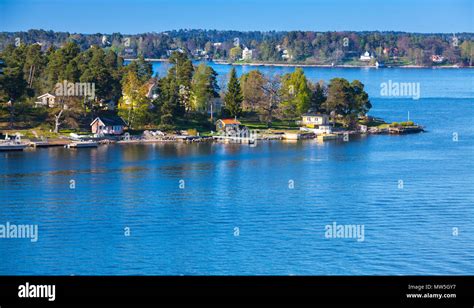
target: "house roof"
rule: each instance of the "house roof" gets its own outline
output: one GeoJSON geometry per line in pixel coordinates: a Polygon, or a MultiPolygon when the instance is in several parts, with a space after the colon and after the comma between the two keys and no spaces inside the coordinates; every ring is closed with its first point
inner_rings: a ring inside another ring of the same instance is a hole
{"type": "Polygon", "coordinates": [[[91,126],[98,120],[99,120],[106,126],[127,126],[127,125],[123,119],[119,116],[113,113],[109,113],[105,114],[101,114],[90,124],[91,126]]]}
{"type": "Polygon", "coordinates": [[[233,125],[238,125],[242,124],[237,120],[233,119],[220,119],[220,121],[222,121],[225,125],[229,125],[230,123],[230,125],[235,124],[233,125]]]}
{"type": "Polygon", "coordinates": [[[311,112],[301,115],[306,117],[308,116],[313,117],[317,116],[324,117],[328,117],[328,115],[326,114],[318,113],[314,112],[311,112]]]}
{"type": "Polygon", "coordinates": [[[49,96],[50,97],[55,97],[55,96],[49,93],[46,93],[42,95],[37,97],[38,99],[49,96]]]}

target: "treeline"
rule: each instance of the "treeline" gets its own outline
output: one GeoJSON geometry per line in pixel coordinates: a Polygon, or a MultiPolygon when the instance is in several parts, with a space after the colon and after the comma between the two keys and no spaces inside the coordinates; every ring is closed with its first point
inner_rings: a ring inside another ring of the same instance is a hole
{"type": "Polygon", "coordinates": [[[205,58],[217,60],[236,61],[242,58],[242,49],[247,48],[252,50],[252,55],[245,59],[248,61],[302,63],[321,64],[343,64],[357,62],[361,54],[367,51],[376,59],[394,65],[420,65],[429,66],[437,64],[431,60],[433,55],[443,56],[443,64],[454,64],[472,67],[474,55],[474,33],[444,34],[430,34],[395,32],[320,32],[308,31],[274,32],[250,32],[207,30],[179,30],[157,33],[148,33],[133,35],[124,35],[119,33],[107,34],[76,34],[39,30],[31,30],[27,32],[0,33],[0,50],[5,48],[9,44],[27,44],[40,43],[45,51],[51,46],[59,47],[68,42],[75,42],[83,51],[94,45],[113,50],[123,58],[135,58],[141,55],[147,58],[168,58],[174,50],[186,51],[193,59],[205,58]]]}
{"type": "Polygon", "coordinates": [[[78,128],[81,124],[85,125],[89,119],[111,101],[118,101],[122,96],[122,87],[123,77],[130,70],[134,70],[143,75],[145,71],[148,75],[142,78],[150,79],[152,72],[151,65],[143,60],[128,66],[123,66],[123,59],[111,50],[106,50],[95,46],[83,51],[73,42],[68,42],[61,48],[50,47],[44,52],[38,44],[26,45],[22,44],[17,47],[9,45],[0,53],[2,72],[0,76],[0,101],[3,107],[9,114],[10,126],[19,121],[36,123],[44,120],[66,124],[72,128],[78,128]],[[65,81],[72,83],[87,83],[94,84],[95,96],[91,99],[75,95],[60,96],[56,101],[54,108],[35,108],[34,102],[38,96],[48,92],[54,95],[57,84],[65,81]]]}
{"type": "Polygon", "coordinates": [[[351,82],[341,78],[332,79],[327,85],[322,82],[313,83],[308,80],[301,68],[281,76],[266,76],[256,69],[238,77],[233,68],[224,83],[219,85],[217,72],[203,62],[196,67],[185,52],[173,52],[169,58],[170,68],[164,77],[152,76],[152,66],[142,56],[125,67],[121,57],[111,50],[106,50],[94,46],[82,52],[73,41],[58,49],[51,47],[44,53],[38,44],[28,45],[8,46],[0,55],[4,62],[3,73],[0,77],[0,101],[3,109],[9,111],[11,126],[20,117],[31,116],[44,117],[53,123],[55,132],[63,124],[69,128],[87,127],[90,120],[99,112],[110,109],[116,103],[116,112],[133,128],[159,127],[164,130],[172,130],[184,123],[195,123],[206,124],[209,128],[213,125],[209,118],[214,115],[221,117],[252,117],[271,126],[274,120],[296,121],[306,112],[323,112],[338,118],[343,125],[350,127],[372,107],[362,83],[356,80],[351,82]],[[33,108],[36,96],[48,92],[54,95],[57,84],[66,82],[73,83],[94,83],[94,96],[70,96],[58,95],[54,108],[43,107],[33,108]]]}
{"type": "Polygon", "coordinates": [[[238,78],[235,68],[232,68],[227,77],[227,82],[221,87],[217,81],[217,74],[214,69],[204,63],[194,66],[190,58],[184,53],[174,52],[170,58],[171,67],[163,78],[154,77],[154,98],[150,101],[146,94],[148,82],[136,75],[136,70],[128,70],[125,76],[123,96],[119,106],[119,114],[134,126],[145,126],[152,122],[165,130],[171,130],[181,121],[200,119],[208,123],[211,113],[221,117],[236,117],[253,118],[257,121],[266,123],[269,128],[275,120],[293,121],[299,120],[302,115],[308,112],[319,112],[331,115],[346,127],[353,127],[357,122],[358,118],[365,115],[372,106],[362,83],[357,80],[350,82],[342,78],[333,78],[327,86],[323,81],[313,83],[307,79],[302,69],[298,67],[294,72],[279,76],[267,76],[256,70],[251,71],[238,78]]]}

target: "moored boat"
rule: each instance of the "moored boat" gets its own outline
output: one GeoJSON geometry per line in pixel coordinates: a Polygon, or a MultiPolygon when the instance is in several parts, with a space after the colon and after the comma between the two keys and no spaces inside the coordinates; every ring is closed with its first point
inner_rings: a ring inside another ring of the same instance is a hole
{"type": "Polygon", "coordinates": [[[90,141],[75,141],[71,143],[66,146],[68,148],[94,148],[98,146],[98,143],[94,141],[88,140],[90,141]]]}
{"type": "Polygon", "coordinates": [[[21,151],[29,145],[25,143],[18,143],[11,141],[7,142],[4,142],[0,143],[0,151],[21,151]]]}
{"type": "Polygon", "coordinates": [[[0,151],[21,151],[28,146],[28,143],[22,142],[21,139],[20,135],[17,134],[14,140],[10,140],[7,135],[5,140],[0,141],[0,151]]]}

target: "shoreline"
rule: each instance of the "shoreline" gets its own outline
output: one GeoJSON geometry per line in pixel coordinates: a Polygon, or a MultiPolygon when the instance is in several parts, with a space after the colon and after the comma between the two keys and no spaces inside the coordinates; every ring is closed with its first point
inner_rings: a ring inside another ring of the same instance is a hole
{"type": "MultiPolygon", "coordinates": [[[[455,64],[453,65],[433,66],[411,65],[389,66],[378,67],[373,65],[355,65],[343,64],[339,65],[321,64],[288,63],[281,63],[259,62],[251,62],[245,63],[241,62],[233,63],[225,61],[215,60],[195,60],[200,61],[210,62],[217,65],[246,66],[250,66],[279,67],[303,67],[326,68],[354,68],[377,69],[391,69],[395,68],[412,69],[473,69],[474,66],[460,66],[455,64]]],[[[168,59],[146,58],[145,57],[145,61],[152,62],[168,62],[168,59]]],[[[138,60],[135,58],[125,58],[122,60],[130,62],[138,60]]]]}

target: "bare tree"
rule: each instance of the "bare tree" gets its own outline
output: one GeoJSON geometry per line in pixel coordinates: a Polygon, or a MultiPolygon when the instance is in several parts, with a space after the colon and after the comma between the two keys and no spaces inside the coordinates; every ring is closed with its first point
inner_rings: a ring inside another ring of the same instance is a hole
{"type": "Polygon", "coordinates": [[[54,133],[58,133],[59,131],[59,129],[60,125],[64,122],[60,121],[62,115],[64,111],[64,110],[62,107],[58,114],[54,115],[55,120],[55,124],[54,133]]]}
{"type": "Polygon", "coordinates": [[[270,76],[266,77],[266,81],[262,87],[263,92],[264,90],[265,99],[259,103],[259,108],[265,116],[267,123],[267,128],[272,126],[273,117],[275,110],[277,110],[281,101],[280,89],[281,85],[281,81],[279,76],[270,76]]]}

